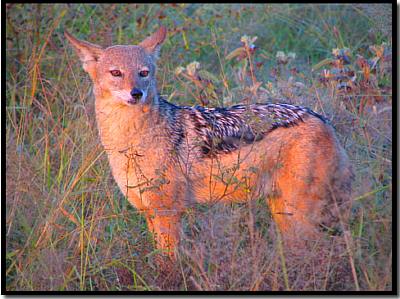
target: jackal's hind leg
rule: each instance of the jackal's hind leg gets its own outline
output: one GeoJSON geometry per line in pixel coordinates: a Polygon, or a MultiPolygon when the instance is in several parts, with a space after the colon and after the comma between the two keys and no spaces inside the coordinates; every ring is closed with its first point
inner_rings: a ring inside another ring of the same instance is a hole
{"type": "Polygon", "coordinates": [[[317,177],[312,178],[313,183],[303,175],[301,175],[292,168],[279,172],[273,185],[273,189],[267,201],[272,215],[282,237],[284,243],[288,250],[295,251],[300,248],[305,248],[307,244],[311,244],[318,240],[323,236],[319,225],[322,219],[324,203],[327,200],[323,185],[317,177]]]}

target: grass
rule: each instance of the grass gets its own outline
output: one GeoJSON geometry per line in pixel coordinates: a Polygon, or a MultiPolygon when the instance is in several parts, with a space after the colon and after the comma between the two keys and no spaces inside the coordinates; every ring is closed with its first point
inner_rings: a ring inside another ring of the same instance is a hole
{"type": "Polygon", "coordinates": [[[391,7],[384,4],[367,5],[233,4],[216,5],[206,4],[141,5],[93,4],[6,4],[6,99],[4,108],[6,121],[6,261],[6,290],[157,290],[164,289],[187,290],[392,290],[392,138],[391,7]],[[244,101],[268,101],[271,97],[292,103],[305,105],[326,116],[332,123],[353,164],[356,176],[347,238],[334,238],[323,254],[319,250],[293,260],[286,259],[264,200],[242,205],[195,207],[186,213],[183,227],[184,235],[178,254],[178,264],[170,271],[162,271],[157,266],[158,255],[144,219],[121,194],[112,178],[105,154],[98,140],[93,110],[94,103],[89,79],[63,37],[64,28],[86,40],[105,45],[117,43],[136,44],[156,29],[161,23],[169,27],[169,34],[161,52],[158,74],[160,92],[174,103],[186,104],[227,105],[244,101]],[[255,53],[251,53],[240,41],[243,35],[257,36],[255,53]],[[350,49],[341,56],[332,54],[334,48],[350,49]],[[200,82],[189,75],[192,71],[206,79],[200,82]],[[379,17],[383,11],[389,11],[383,18],[379,17]],[[350,72],[358,74],[354,80],[350,72]],[[240,58],[241,51],[248,51],[240,58]]]}

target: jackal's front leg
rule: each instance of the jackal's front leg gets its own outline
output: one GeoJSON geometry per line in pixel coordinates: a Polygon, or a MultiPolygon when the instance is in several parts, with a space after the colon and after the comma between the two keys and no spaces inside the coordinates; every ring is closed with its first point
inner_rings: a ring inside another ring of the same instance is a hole
{"type": "Polygon", "coordinates": [[[149,229],[153,233],[155,237],[157,249],[163,249],[163,253],[173,257],[174,254],[174,250],[179,240],[179,232],[181,220],[181,214],[177,210],[171,209],[164,209],[154,208],[146,212],[146,217],[149,229]]]}

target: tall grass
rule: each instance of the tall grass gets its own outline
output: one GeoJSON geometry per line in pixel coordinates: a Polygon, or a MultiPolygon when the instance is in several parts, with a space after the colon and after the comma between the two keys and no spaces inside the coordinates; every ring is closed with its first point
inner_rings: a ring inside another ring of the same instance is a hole
{"type": "Polygon", "coordinates": [[[6,262],[6,290],[155,290],[164,289],[187,290],[392,290],[392,93],[390,61],[391,49],[391,13],[386,16],[387,23],[375,17],[377,12],[392,9],[384,4],[367,5],[233,4],[216,5],[206,4],[139,5],[95,4],[6,4],[6,99],[4,107],[6,118],[6,262]],[[356,174],[353,200],[347,239],[333,236],[325,249],[287,259],[265,203],[261,200],[243,205],[196,207],[186,212],[181,246],[178,251],[178,263],[165,270],[158,269],[159,257],[144,219],[121,194],[111,176],[106,157],[97,137],[90,83],[79,62],[66,43],[62,32],[67,29],[83,39],[107,46],[116,43],[135,44],[155,30],[161,23],[169,28],[168,38],[161,52],[158,75],[160,92],[168,99],[179,104],[227,105],[248,100],[249,93],[260,101],[275,99],[308,106],[329,118],[348,153],[356,174]],[[349,63],[340,69],[357,73],[357,79],[324,76],[340,67],[340,58],[331,54],[334,48],[350,48],[349,63]],[[255,52],[240,58],[231,52],[243,46],[240,40],[243,35],[257,36],[255,52]],[[378,56],[370,47],[384,43],[385,52],[370,69],[362,66],[358,54],[373,62],[378,56]],[[187,74],[191,65],[209,84],[202,86],[187,74]],[[344,81],[350,88],[340,89],[344,81]]]}

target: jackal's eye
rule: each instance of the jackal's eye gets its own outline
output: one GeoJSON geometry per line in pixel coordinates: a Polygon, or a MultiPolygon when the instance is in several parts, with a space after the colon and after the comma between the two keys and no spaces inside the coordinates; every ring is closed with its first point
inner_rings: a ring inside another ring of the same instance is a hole
{"type": "Polygon", "coordinates": [[[147,77],[149,75],[149,71],[147,70],[142,70],[139,72],[139,76],[142,77],[147,77]]]}
{"type": "Polygon", "coordinates": [[[111,70],[110,72],[112,76],[116,77],[120,77],[122,76],[122,72],[119,70],[111,70]]]}

